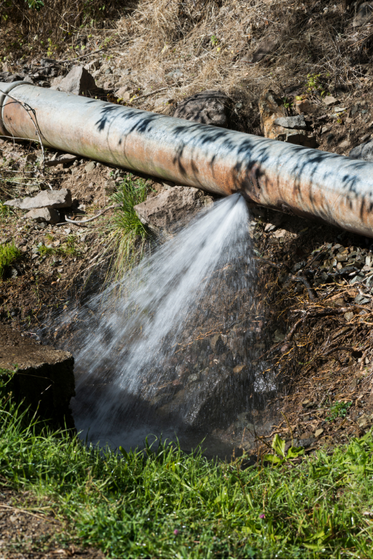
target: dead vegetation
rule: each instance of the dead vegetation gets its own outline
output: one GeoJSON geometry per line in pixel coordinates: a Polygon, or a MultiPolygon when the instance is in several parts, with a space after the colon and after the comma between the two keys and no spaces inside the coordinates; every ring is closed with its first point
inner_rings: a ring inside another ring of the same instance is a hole
{"type": "Polygon", "coordinates": [[[286,103],[296,95],[308,92],[313,76],[317,76],[322,88],[311,91],[318,102],[322,93],[351,92],[357,88],[364,88],[370,81],[369,63],[373,44],[371,24],[353,28],[357,4],[353,4],[347,12],[342,3],[326,0],[285,1],[241,0],[144,0],[127,2],[124,6],[113,0],[100,6],[98,2],[45,0],[38,2],[18,0],[9,8],[9,2],[4,2],[1,8],[3,15],[7,12],[7,24],[5,28],[6,51],[5,64],[13,65],[21,58],[26,61],[37,54],[57,58],[64,52],[63,58],[88,63],[100,50],[106,60],[119,72],[128,76],[127,81],[134,93],[130,102],[151,110],[166,111],[167,106],[201,90],[218,89],[231,96],[238,127],[248,131],[258,132],[257,101],[263,89],[270,87],[283,97],[286,103]]]}

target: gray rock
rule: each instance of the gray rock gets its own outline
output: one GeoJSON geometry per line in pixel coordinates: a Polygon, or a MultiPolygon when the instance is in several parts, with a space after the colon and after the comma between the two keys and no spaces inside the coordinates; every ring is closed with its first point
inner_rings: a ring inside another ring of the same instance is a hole
{"type": "Polygon", "coordinates": [[[359,159],[367,161],[373,161],[373,140],[364,143],[357,146],[350,151],[349,156],[351,158],[355,159],[359,159]]]}
{"type": "Polygon", "coordinates": [[[324,101],[324,104],[328,106],[335,104],[337,101],[337,99],[332,96],[326,96],[323,101],[324,101]]]}
{"type": "Polygon", "coordinates": [[[58,223],[61,219],[58,211],[52,208],[36,208],[29,211],[23,218],[32,219],[38,222],[45,222],[53,224],[58,223]]]}
{"type": "Polygon", "coordinates": [[[299,115],[295,116],[287,117],[283,117],[277,118],[274,122],[275,124],[289,129],[306,129],[307,126],[303,115],[299,115]]]}
{"type": "Polygon", "coordinates": [[[194,95],[181,102],[177,107],[173,115],[174,117],[194,121],[200,123],[213,125],[221,127],[228,127],[229,122],[228,105],[229,99],[223,92],[211,90],[208,90],[194,95]]]}
{"type": "Polygon", "coordinates": [[[69,403],[75,393],[74,376],[74,358],[70,353],[47,346],[41,345],[4,325],[0,325],[0,369],[14,371],[14,365],[17,364],[17,371],[15,375],[9,377],[8,389],[13,392],[13,396],[19,404],[22,400],[26,406],[30,406],[32,411],[42,416],[59,422],[63,427],[66,422],[68,427],[73,427],[73,423],[69,403]]]}
{"type": "Polygon", "coordinates": [[[172,231],[178,227],[186,223],[200,210],[205,206],[212,204],[213,199],[198,189],[190,187],[186,187],[176,186],[162,192],[158,195],[148,199],[144,202],[135,206],[134,208],[142,223],[148,226],[152,229],[157,232],[161,230],[172,231]]]}
{"type": "Polygon", "coordinates": [[[358,7],[357,12],[354,18],[353,22],[353,26],[354,28],[363,26],[364,25],[368,23],[369,23],[372,18],[373,14],[373,8],[371,3],[369,2],[364,2],[358,7]]]}
{"type": "Polygon", "coordinates": [[[59,190],[53,190],[43,191],[34,197],[28,197],[24,199],[15,199],[5,202],[5,205],[25,210],[39,208],[69,208],[72,204],[71,192],[67,189],[61,189],[59,190]]]}
{"type": "Polygon", "coordinates": [[[89,161],[91,162],[87,163],[84,169],[86,173],[90,173],[93,172],[96,166],[95,162],[93,161],[89,161]]]}
{"type": "Polygon", "coordinates": [[[58,77],[51,81],[51,89],[75,94],[77,95],[95,93],[98,89],[92,76],[83,66],[74,66],[70,72],[64,78],[58,77]]]}

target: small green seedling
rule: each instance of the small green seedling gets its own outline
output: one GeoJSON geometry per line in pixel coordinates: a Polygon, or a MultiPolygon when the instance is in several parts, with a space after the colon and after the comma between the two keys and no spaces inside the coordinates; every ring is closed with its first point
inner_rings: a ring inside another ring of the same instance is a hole
{"type": "Polygon", "coordinates": [[[327,416],[325,420],[329,422],[331,422],[337,419],[338,417],[345,418],[347,414],[349,409],[352,405],[352,401],[346,402],[338,401],[331,406],[329,415],[327,416]]]}
{"type": "Polygon", "coordinates": [[[268,454],[264,456],[264,461],[268,461],[272,463],[277,465],[281,465],[288,460],[296,458],[304,454],[304,448],[291,446],[286,453],[285,449],[286,443],[277,433],[273,439],[272,443],[272,447],[276,454],[268,454]]]}

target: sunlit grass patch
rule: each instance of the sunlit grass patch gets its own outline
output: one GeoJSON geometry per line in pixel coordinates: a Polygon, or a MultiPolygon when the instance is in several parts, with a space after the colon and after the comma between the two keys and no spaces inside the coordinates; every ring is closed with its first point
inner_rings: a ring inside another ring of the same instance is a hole
{"type": "Polygon", "coordinates": [[[20,250],[16,247],[14,243],[9,243],[0,245],[0,279],[2,279],[4,275],[6,268],[16,261],[22,254],[20,250]]]}
{"type": "Polygon", "coordinates": [[[142,224],[133,207],[147,199],[148,188],[144,179],[134,179],[132,175],[128,174],[118,188],[117,192],[112,195],[111,199],[114,204],[118,205],[110,222],[109,227],[111,234],[110,248],[113,253],[113,257],[111,271],[109,275],[110,279],[118,278],[127,270],[137,263],[144,251],[145,241],[149,234],[148,229],[142,224]]]}
{"type": "Polygon", "coordinates": [[[336,448],[333,453],[318,452],[315,456],[287,460],[275,467],[258,464],[243,469],[245,457],[229,462],[205,459],[200,450],[189,454],[182,451],[177,444],[172,445],[156,440],[152,446],[146,441],[143,450],[100,450],[91,445],[85,446],[77,436],[63,430],[53,431],[44,423],[16,407],[6,391],[0,391],[0,471],[3,479],[12,486],[46,498],[54,512],[70,522],[69,539],[81,538],[87,545],[99,547],[108,558],[370,558],[373,554],[373,442],[371,433],[353,440],[346,446],[336,448]]]}

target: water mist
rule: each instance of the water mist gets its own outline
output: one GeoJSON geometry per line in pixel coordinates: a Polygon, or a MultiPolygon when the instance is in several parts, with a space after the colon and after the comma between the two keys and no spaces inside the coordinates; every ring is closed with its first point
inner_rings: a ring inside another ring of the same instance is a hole
{"type": "Polygon", "coordinates": [[[217,203],[147,257],[128,274],[70,314],[66,321],[75,325],[73,348],[76,367],[76,395],[72,405],[77,428],[94,441],[127,447],[140,445],[147,433],[158,433],[171,437],[193,430],[202,437],[249,408],[256,376],[250,364],[256,332],[252,315],[254,275],[247,206],[242,196],[235,194],[217,203]]]}

